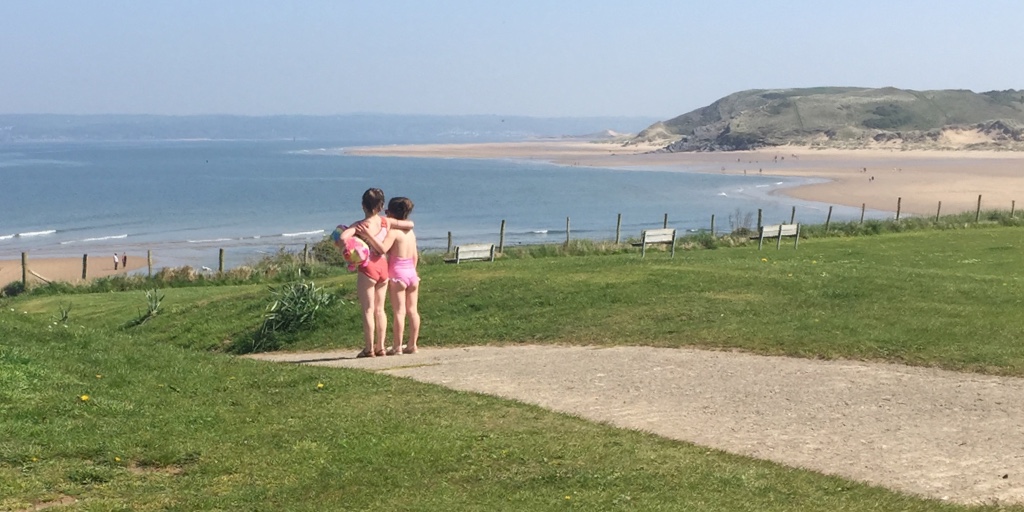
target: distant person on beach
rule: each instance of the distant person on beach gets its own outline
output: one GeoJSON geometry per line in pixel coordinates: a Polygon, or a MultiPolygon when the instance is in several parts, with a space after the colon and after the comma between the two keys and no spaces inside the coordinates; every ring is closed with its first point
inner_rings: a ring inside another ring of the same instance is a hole
{"type": "Polygon", "coordinates": [[[390,200],[386,212],[391,227],[383,241],[379,242],[374,237],[364,237],[372,248],[387,255],[390,284],[390,295],[393,313],[393,347],[387,351],[387,355],[415,354],[418,349],[418,338],[420,327],[420,316],[418,312],[418,285],[420,280],[417,273],[418,255],[416,237],[411,226],[403,229],[401,221],[406,221],[413,210],[413,201],[404,197],[395,197],[390,200]],[[406,317],[409,322],[409,340],[403,349],[403,342],[406,317]]]}
{"type": "Polygon", "coordinates": [[[127,270],[127,257],[126,253],[122,253],[121,257],[122,269],[127,270]]]}
{"type": "Polygon", "coordinates": [[[117,271],[120,260],[119,256],[115,252],[113,255],[114,270],[117,271]]]}

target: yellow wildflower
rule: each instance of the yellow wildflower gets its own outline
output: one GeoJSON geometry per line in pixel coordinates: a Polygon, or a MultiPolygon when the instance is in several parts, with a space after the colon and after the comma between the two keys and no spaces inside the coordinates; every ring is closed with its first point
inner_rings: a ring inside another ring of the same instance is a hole
{"type": "Polygon", "coordinates": [[[86,402],[90,400],[90,399],[89,395],[85,394],[79,397],[82,402],[86,402]]]}
{"type": "Polygon", "coordinates": [[[318,383],[316,387],[318,388],[316,389],[322,389],[324,388],[324,384],[322,383],[318,383]]]}
{"type": "Polygon", "coordinates": [[[102,377],[102,375],[100,374],[96,374],[96,378],[99,379],[103,378],[102,377]]]}
{"type": "Polygon", "coordinates": [[[768,262],[768,259],[763,257],[762,259],[761,257],[761,261],[764,262],[768,262]]]}

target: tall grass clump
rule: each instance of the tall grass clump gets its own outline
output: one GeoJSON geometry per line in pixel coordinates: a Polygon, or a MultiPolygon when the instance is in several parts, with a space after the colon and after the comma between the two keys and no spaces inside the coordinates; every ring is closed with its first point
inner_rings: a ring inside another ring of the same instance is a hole
{"type": "Polygon", "coordinates": [[[808,238],[856,236],[865,236],[916,231],[969,229],[973,227],[996,225],[1015,227],[1024,226],[1024,216],[1019,215],[1011,216],[1009,210],[989,210],[980,212],[965,212],[941,216],[937,219],[933,216],[916,216],[904,217],[899,220],[893,219],[875,219],[863,221],[832,222],[827,232],[824,225],[812,225],[806,224],[801,226],[801,237],[808,238]]]}
{"type": "Polygon", "coordinates": [[[311,330],[317,322],[334,303],[340,302],[323,287],[317,287],[314,282],[306,282],[302,281],[274,287],[270,287],[271,300],[263,316],[263,320],[249,347],[238,347],[241,352],[255,352],[275,349],[280,347],[286,337],[305,330],[311,330]]]}
{"type": "Polygon", "coordinates": [[[747,236],[748,237],[757,233],[756,225],[754,227],[754,213],[750,211],[744,212],[738,208],[733,213],[729,214],[728,221],[731,235],[739,237],[747,236]]]}
{"type": "Polygon", "coordinates": [[[505,247],[501,255],[508,258],[517,259],[542,258],[550,257],[619,254],[633,251],[629,243],[616,244],[610,241],[600,241],[579,239],[568,241],[570,243],[534,245],[525,245],[509,247],[505,247]]]}
{"type": "Polygon", "coordinates": [[[282,248],[276,253],[264,256],[241,266],[220,272],[188,266],[162,268],[151,276],[139,274],[117,275],[93,279],[86,283],[51,282],[43,285],[22,286],[20,281],[10,283],[0,291],[0,296],[13,296],[28,292],[35,296],[54,296],[87,293],[100,293],[145,290],[155,288],[176,288],[289,282],[297,280],[328,277],[342,273],[334,264],[319,261],[312,250],[306,262],[302,254],[288,251],[282,248]]]}
{"type": "Polygon", "coordinates": [[[140,312],[139,316],[126,324],[126,327],[135,327],[143,324],[155,317],[160,311],[165,296],[158,288],[153,288],[145,291],[146,305],[146,311],[140,312]]]}

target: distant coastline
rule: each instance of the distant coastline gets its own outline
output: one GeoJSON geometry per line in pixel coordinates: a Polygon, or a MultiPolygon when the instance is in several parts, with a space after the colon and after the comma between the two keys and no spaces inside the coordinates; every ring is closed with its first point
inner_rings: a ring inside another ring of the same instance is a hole
{"type": "Polygon", "coordinates": [[[348,147],[343,152],[350,155],[430,158],[509,159],[549,161],[561,165],[626,169],[702,170],[708,172],[736,175],[768,175],[823,179],[825,182],[784,189],[778,192],[793,198],[830,204],[887,211],[895,211],[898,198],[903,212],[933,216],[940,200],[944,214],[973,210],[981,194],[984,209],[1010,209],[1012,201],[1024,201],[1024,153],[986,150],[957,151],[949,150],[835,149],[786,146],[749,151],[721,152],[655,152],[659,145],[626,145],[604,141],[536,141],[469,144],[433,144],[348,147]]]}

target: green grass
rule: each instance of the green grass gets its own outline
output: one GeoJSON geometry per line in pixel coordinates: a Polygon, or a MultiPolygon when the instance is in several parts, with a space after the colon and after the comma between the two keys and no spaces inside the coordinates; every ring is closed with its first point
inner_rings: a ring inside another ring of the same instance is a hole
{"type": "MultiPolygon", "coordinates": [[[[589,422],[526,405],[355,370],[292,366],[239,359],[226,353],[255,334],[270,296],[267,284],[167,288],[160,312],[142,325],[128,326],[147,306],[144,290],[0,299],[0,510],[18,510],[62,496],[73,496],[82,510],[565,510],[963,510],[956,506],[589,422]],[[59,313],[70,304],[66,325],[59,313]]],[[[774,354],[883,360],[1009,375],[1024,374],[1018,314],[1024,301],[1024,229],[990,228],[801,241],[800,250],[749,247],[681,252],[672,260],[664,252],[558,257],[539,256],[460,265],[429,264],[422,268],[423,346],[510,343],[590,343],[628,345],[727,347],[774,354]]],[[[340,305],[308,332],[287,341],[290,348],[360,348],[359,308],[340,305]]],[[[341,299],[353,300],[354,276],[340,274],[315,280],[341,299]]]]}

